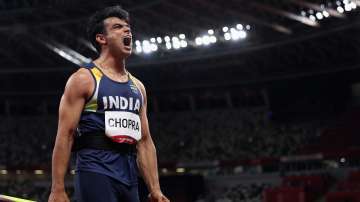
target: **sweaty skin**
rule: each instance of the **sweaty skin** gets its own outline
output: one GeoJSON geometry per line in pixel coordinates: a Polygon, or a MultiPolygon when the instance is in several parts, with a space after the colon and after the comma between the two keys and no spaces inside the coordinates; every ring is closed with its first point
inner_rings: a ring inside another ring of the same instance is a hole
{"type": "Polygon", "coordinates": [[[84,69],[80,69],[70,77],[67,83],[62,97],[60,102],[59,111],[59,119],[56,140],[53,152],[52,163],[52,184],[51,193],[49,198],[49,202],[68,202],[69,200],[65,192],[64,179],[67,169],[74,137],[73,136],[80,118],[81,113],[86,100],[91,94],[91,88],[94,88],[94,83],[91,77],[90,72],[84,69]]]}
{"type": "MultiPolygon", "coordinates": [[[[69,202],[69,199],[65,191],[64,180],[68,165],[75,132],[82,111],[86,101],[91,95],[95,85],[90,72],[83,68],[72,74],[67,82],[64,92],[60,102],[59,113],[59,119],[56,140],[53,152],[52,163],[52,185],[51,192],[48,202],[69,202]]],[[[101,52],[99,58],[93,61],[105,74],[113,80],[121,82],[127,81],[128,77],[128,73],[125,67],[125,59],[131,55],[132,43],[129,45],[124,45],[124,38],[132,38],[130,27],[127,22],[116,17],[110,17],[104,20],[105,30],[105,34],[96,34],[96,39],[101,47],[101,52]]],[[[137,144],[137,161],[139,170],[145,181],[150,192],[149,198],[151,202],[170,202],[162,193],[159,184],[156,150],[150,133],[147,115],[147,99],[145,87],[138,79],[134,79],[136,86],[140,89],[144,99],[144,103],[140,111],[140,115],[142,138],[137,144]]]]}

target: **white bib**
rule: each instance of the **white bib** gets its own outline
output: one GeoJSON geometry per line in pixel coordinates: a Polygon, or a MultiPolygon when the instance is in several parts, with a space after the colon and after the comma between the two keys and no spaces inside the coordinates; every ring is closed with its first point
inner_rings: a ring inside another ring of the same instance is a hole
{"type": "Polygon", "coordinates": [[[105,111],[105,134],[115,142],[119,143],[123,143],[134,144],[141,139],[141,124],[139,115],[133,113],[121,111],[105,111]]]}

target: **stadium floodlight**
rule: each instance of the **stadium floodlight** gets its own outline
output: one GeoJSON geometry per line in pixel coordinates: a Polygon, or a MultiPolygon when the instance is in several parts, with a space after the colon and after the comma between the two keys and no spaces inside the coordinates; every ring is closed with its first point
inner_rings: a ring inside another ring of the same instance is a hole
{"type": "Polygon", "coordinates": [[[229,40],[231,39],[231,34],[227,32],[227,33],[224,34],[224,39],[228,41],[229,40]]]}
{"type": "MultiPolygon", "coordinates": [[[[243,39],[247,37],[247,32],[251,27],[247,25],[239,23],[232,27],[224,26],[222,28],[223,34],[223,38],[217,33],[221,30],[208,29],[206,34],[202,35],[196,37],[194,41],[186,39],[186,37],[184,33],[173,35],[167,35],[163,37],[155,37],[149,38],[145,40],[136,40],[134,44],[134,48],[137,53],[141,53],[146,54],[157,51],[161,49],[165,49],[169,50],[174,49],[180,49],[188,47],[189,45],[194,46],[207,46],[217,42],[220,37],[222,42],[224,40],[226,41],[243,39]],[[164,46],[160,45],[164,42],[164,46]]],[[[325,16],[321,10],[317,15],[325,16]]]]}
{"type": "Polygon", "coordinates": [[[166,43],[166,47],[169,51],[172,47],[172,46],[170,42],[168,42],[166,43]]]}
{"type": "Polygon", "coordinates": [[[210,37],[207,35],[205,35],[201,38],[203,38],[203,44],[205,45],[209,45],[210,43],[210,37]]]}
{"type": "Polygon", "coordinates": [[[352,9],[356,9],[357,8],[357,4],[356,3],[352,1],[350,4],[352,8],[352,9]]]}
{"type": "Polygon", "coordinates": [[[196,45],[200,46],[201,45],[203,44],[203,40],[202,37],[196,37],[195,41],[196,45]]]}
{"type": "Polygon", "coordinates": [[[136,51],[137,53],[141,53],[142,51],[142,47],[140,46],[136,46],[136,51]]]}
{"type": "Polygon", "coordinates": [[[186,39],[185,34],[180,34],[179,37],[181,39],[185,39],[185,37],[186,39]]]}
{"type": "Polygon", "coordinates": [[[314,15],[310,15],[309,18],[310,20],[315,21],[316,21],[316,17],[314,15]]]}
{"type": "MultiPolygon", "coordinates": [[[[244,30],[239,31],[232,28],[231,27],[230,32],[231,36],[230,34],[232,40],[237,40],[246,38],[247,34],[244,30]]],[[[226,37],[225,35],[225,40],[227,40],[226,37]]]]}
{"type": "Polygon", "coordinates": [[[142,48],[144,53],[150,53],[151,51],[151,46],[149,41],[147,40],[143,40],[142,44],[142,48]]]}
{"type": "Polygon", "coordinates": [[[351,11],[352,9],[351,5],[349,4],[345,4],[345,11],[351,11]]]}
{"type": "Polygon", "coordinates": [[[143,52],[147,54],[151,52],[151,46],[149,45],[143,47],[143,52]]]}
{"type": "Polygon", "coordinates": [[[179,41],[179,38],[174,36],[173,38],[172,36],[172,41],[174,42],[175,41],[179,41]]]}
{"type": "Polygon", "coordinates": [[[319,20],[322,20],[323,18],[323,16],[321,12],[317,12],[316,14],[316,18],[319,20]]]}
{"type": "Polygon", "coordinates": [[[167,173],[168,171],[168,169],[166,168],[162,168],[161,171],[163,173],[167,173]]]}
{"type": "Polygon", "coordinates": [[[243,28],[244,28],[242,24],[237,24],[236,27],[238,30],[243,30],[243,28]]]}
{"type": "Polygon", "coordinates": [[[336,1],[336,5],[339,6],[341,6],[341,2],[340,1],[336,1]]]}
{"type": "Polygon", "coordinates": [[[231,38],[232,40],[236,40],[240,39],[240,33],[237,31],[233,32],[231,32],[231,38]]]}
{"type": "Polygon", "coordinates": [[[162,38],[161,37],[157,37],[157,41],[159,44],[162,43],[162,38]]]}
{"type": "Polygon", "coordinates": [[[188,44],[187,43],[185,40],[181,40],[180,44],[181,42],[181,47],[184,48],[186,48],[188,44]]]}
{"type": "Polygon", "coordinates": [[[228,32],[229,28],[226,26],[225,25],[222,29],[223,32],[228,32]]]}
{"type": "Polygon", "coordinates": [[[143,47],[145,45],[149,45],[151,43],[147,40],[143,40],[142,43],[143,47]]]}
{"type": "Polygon", "coordinates": [[[337,10],[339,13],[344,13],[344,9],[340,6],[339,7],[338,5],[337,10]]]}
{"type": "Polygon", "coordinates": [[[176,168],[176,172],[179,173],[184,173],[185,172],[185,168],[176,168]]]}
{"type": "Polygon", "coordinates": [[[322,13],[325,18],[328,18],[330,15],[325,9],[322,13]]]}
{"type": "Polygon", "coordinates": [[[301,14],[304,18],[306,16],[306,12],[302,10],[301,13],[301,14]]]}
{"type": "Polygon", "coordinates": [[[314,14],[314,10],[310,9],[309,12],[309,14],[312,14],[310,15],[314,14]]]}
{"type": "Polygon", "coordinates": [[[210,36],[210,43],[216,43],[217,42],[217,38],[214,36],[210,36]]]}
{"type": "Polygon", "coordinates": [[[157,51],[158,50],[158,46],[155,44],[151,44],[150,47],[151,47],[151,51],[157,51]]]}
{"type": "Polygon", "coordinates": [[[172,40],[172,45],[174,49],[179,49],[181,45],[179,39],[177,37],[173,37],[172,40]]]}
{"type": "Polygon", "coordinates": [[[242,39],[246,38],[247,37],[247,33],[244,31],[240,31],[239,33],[239,37],[242,39]]]}
{"type": "Polygon", "coordinates": [[[180,42],[176,41],[178,42],[174,42],[173,45],[174,50],[175,49],[179,49],[181,46],[180,42]]]}
{"type": "Polygon", "coordinates": [[[344,6],[344,10],[347,11],[351,11],[351,5],[349,4],[345,4],[344,6]]]}
{"type": "Polygon", "coordinates": [[[349,0],[343,0],[343,4],[346,5],[344,4],[349,4],[350,3],[349,0]]]}

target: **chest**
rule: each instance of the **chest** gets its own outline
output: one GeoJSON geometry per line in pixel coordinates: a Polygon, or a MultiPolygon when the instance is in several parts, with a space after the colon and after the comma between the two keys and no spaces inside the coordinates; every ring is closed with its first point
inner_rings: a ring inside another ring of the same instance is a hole
{"type": "Polygon", "coordinates": [[[117,82],[112,81],[105,78],[100,81],[98,91],[98,98],[97,102],[100,110],[109,111],[123,111],[132,112],[138,114],[142,105],[142,96],[139,89],[137,87],[131,80],[123,83],[117,82]]]}

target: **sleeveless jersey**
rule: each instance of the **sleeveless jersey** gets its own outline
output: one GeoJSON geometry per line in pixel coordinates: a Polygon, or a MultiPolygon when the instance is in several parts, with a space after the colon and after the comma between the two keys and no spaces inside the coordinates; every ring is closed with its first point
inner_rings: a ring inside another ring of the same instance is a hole
{"type": "MultiPolygon", "coordinates": [[[[136,85],[130,73],[127,82],[118,82],[113,80],[108,77],[93,63],[88,63],[84,67],[89,70],[94,79],[95,84],[95,88],[92,95],[86,102],[82,113],[80,119],[77,130],[80,135],[89,135],[100,132],[112,139],[112,141],[122,144],[135,144],[141,137],[141,125],[139,116],[140,110],[143,104],[143,97],[140,90],[136,85]]],[[[123,154],[112,151],[91,149],[87,148],[76,151],[76,171],[87,171],[100,173],[111,177],[128,185],[132,185],[137,183],[137,175],[136,154],[123,154]]]]}

